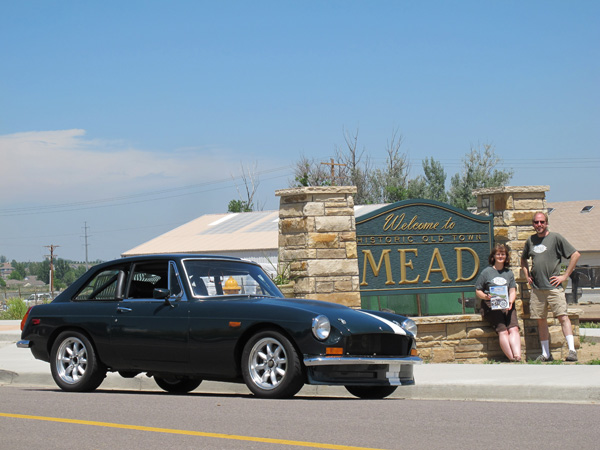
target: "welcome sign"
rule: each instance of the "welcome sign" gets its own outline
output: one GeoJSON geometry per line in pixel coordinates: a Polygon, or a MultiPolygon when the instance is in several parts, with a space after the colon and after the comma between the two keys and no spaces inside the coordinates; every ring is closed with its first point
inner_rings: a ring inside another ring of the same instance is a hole
{"type": "Polygon", "coordinates": [[[407,294],[429,292],[448,292],[474,290],[476,278],[481,269],[488,264],[487,260],[493,245],[493,216],[479,216],[443,203],[425,200],[409,200],[392,204],[357,218],[356,223],[361,292],[372,293],[407,294]]]}

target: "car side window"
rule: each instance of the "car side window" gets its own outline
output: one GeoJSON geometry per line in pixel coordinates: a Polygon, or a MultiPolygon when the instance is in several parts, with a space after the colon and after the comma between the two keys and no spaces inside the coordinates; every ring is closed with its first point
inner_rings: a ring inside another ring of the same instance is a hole
{"type": "Polygon", "coordinates": [[[235,261],[207,261],[190,259],[183,261],[193,296],[215,296],[240,295],[268,295],[277,296],[281,295],[273,284],[267,280],[266,275],[260,268],[251,264],[242,263],[235,261]]]}
{"type": "Polygon", "coordinates": [[[160,262],[142,263],[135,264],[130,281],[127,298],[132,299],[152,299],[153,295],[154,289],[159,288],[168,289],[168,283],[169,265],[168,261],[158,261],[160,262]]]}
{"type": "Polygon", "coordinates": [[[113,300],[117,299],[119,278],[122,271],[117,269],[112,269],[99,272],[96,276],[92,278],[88,284],[83,288],[75,298],[75,300],[113,300]]]}

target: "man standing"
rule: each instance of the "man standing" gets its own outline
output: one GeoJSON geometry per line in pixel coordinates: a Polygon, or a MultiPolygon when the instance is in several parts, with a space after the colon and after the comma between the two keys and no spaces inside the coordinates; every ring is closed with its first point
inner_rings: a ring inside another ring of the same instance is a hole
{"type": "Polygon", "coordinates": [[[561,325],[562,331],[567,341],[569,353],[565,361],[577,361],[577,355],[574,345],[574,341],[571,323],[567,314],[567,304],[562,283],[567,280],[575,268],[580,254],[562,235],[548,231],[548,215],[542,212],[535,212],[533,219],[533,226],[536,233],[528,238],[523,251],[521,261],[521,267],[529,284],[532,288],[530,303],[531,319],[537,319],[539,335],[543,353],[536,360],[544,362],[553,360],[549,347],[549,332],[547,320],[549,306],[561,325]],[[570,260],[565,273],[560,273],[562,258],[570,260]],[[532,258],[532,269],[529,271],[528,258],[532,258]]]}

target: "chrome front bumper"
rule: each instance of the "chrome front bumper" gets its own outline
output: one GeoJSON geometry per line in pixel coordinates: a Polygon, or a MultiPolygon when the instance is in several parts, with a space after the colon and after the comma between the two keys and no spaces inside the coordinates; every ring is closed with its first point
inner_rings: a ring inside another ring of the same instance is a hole
{"type": "Polygon", "coordinates": [[[303,362],[307,368],[308,384],[345,385],[363,385],[367,386],[382,385],[410,385],[414,384],[413,366],[422,363],[422,359],[415,356],[408,356],[403,358],[395,357],[353,357],[349,356],[331,357],[317,356],[319,357],[306,357],[303,362]]]}
{"type": "Polygon", "coordinates": [[[305,366],[321,366],[344,365],[362,365],[366,364],[387,365],[413,365],[422,363],[422,359],[415,356],[411,356],[402,358],[392,357],[388,358],[382,357],[351,357],[347,356],[335,357],[317,356],[319,357],[312,357],[304,358],[304,362],[305,366]]]}

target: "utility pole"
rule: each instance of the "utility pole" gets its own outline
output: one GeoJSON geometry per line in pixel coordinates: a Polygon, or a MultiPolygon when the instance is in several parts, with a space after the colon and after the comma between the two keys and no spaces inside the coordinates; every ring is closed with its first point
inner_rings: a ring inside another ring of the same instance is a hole
{"type": "Polygon", "coordinates": [[[86,270],[89,270],[88,253],[88,237],[87,231],[89,227],[87,226],[87,222],[84,222],[84,233],[85,245],[84,243],[85,249],[85,254],[86,270]]]}
{"type": "Polygon", "coordinates": [[[45,255],[50,257],[50,282],[51,298],[54,298],[54,267],[53,263],[54,255],[54,249],[58,247],[59,247],[59,245],[55,245],[51,244],[51,245],[45,247],[50,249],[50,255],[45,255]]]}
{"type": "Polygon", "coordinates": [[[332,157],[329,163],[325,162],[321,162],[321,164],[325,165],[329,165],[331,168],[331,181],[333,187],[335,184],[335,166],[346,166],[346,164],[336,163],[335,163],[333,158],[332,157]]]}

